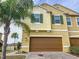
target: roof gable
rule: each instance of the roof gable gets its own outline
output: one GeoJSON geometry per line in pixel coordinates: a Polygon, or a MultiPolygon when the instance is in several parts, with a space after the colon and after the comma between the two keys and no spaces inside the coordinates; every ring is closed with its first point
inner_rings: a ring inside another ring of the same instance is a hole
{"type": "Polygon", "coordinates": [[[39,6],[47,10],[48,11],[53,12],[51,11],[56,10],[60,12],[65,13],[63,11],[56,8],[46,3],[44,3],[39,6]]]}
{"type": "Polygon", "coordinates": [[[51,12],[50,11],[40,6],[34,6],[33,10],[36,9],[38,10],[41,9],[47,12],[51,12]]]}
{"type": "Polygon", "coordinates": [[[55,4],[52,6],[62,11],[67,14],[72,15],[79,15],[79,13],[73,10],[66,7],[59,4],[55,4]]]}

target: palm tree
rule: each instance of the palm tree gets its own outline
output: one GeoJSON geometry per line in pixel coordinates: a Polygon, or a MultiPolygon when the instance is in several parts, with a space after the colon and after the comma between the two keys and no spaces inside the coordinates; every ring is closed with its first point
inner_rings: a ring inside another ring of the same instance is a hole
{"type": "Polygon", "coordinates": [[[12,23],[17,24],[24,27],[25,28],[29,31],[29,27],[24,23],[23,22],[22,20],[26,19],[25,18],[30,16],[31,14],[31,13],[33,6],[33,1],[31,0],[7,0],[3,2],[0,2],[0,25],[4,25],[4,38],[2,50],[2,59],[6,59],[6,49],[8,36],[10,32],[10,24],[12,23]]]}
{"type": "Polygon", "coordinates": [[[14,51],[16,49],[15,44],[15,39],[16,39],[20,38],[18,37],[18,33],[14,33],[10,36],[13,38],[14,38],[14,51]]]}

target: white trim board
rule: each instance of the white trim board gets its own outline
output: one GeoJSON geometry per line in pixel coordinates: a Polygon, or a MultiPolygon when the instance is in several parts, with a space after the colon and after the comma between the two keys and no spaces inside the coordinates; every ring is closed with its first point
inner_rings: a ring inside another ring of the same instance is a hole
{"type": "Polygon", "coordinates": [[[63,29],[65,30],[59,29],[53,29],[50,31],[65,31],[63,32],[69,31],[67,30],[63,29]]]}
{"type": "Polygon", "coordinates": [[[71,36],[68,37],[75,37],[79,38],[79,35],[73,35],[71,36]]]}
{"type": "Polygon", "coordinates": [[[30,35],[30,37],[64,37],[61,35],[30,35]]]}
{"type": "Polygon", "coordinates": [[[79,32],[79,31],[67,31],[70,32],[79,32]]]}
{"type": "MultiPolygon", "coordinates": [[[[71,31],[59,29],[53,29],[51,30],[45,30],[47,31],[51,31],[49,32],[54,31],[64,32],[75,32],[79,32],[79,31],[74,30],[74,31],[73,30],[71,31]]],[[[39,30],[36,30],[34,31],[39,32],[39,30]]]]}
{"type": "Polygon", "coordinates": [[[69,45],[65,45],[62,47],[66,48],[71,47],[69,45]]]}

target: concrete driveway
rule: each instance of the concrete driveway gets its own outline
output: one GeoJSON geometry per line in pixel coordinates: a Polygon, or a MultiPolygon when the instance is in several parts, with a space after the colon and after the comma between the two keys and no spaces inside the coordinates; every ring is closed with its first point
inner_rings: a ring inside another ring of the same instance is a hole
{"type": "Polygon", "coordinates": [[[79,59],[79,57],[74,56],[70,54],[62,52],[31,52],[27,54],[25,59],[79,59]]]}

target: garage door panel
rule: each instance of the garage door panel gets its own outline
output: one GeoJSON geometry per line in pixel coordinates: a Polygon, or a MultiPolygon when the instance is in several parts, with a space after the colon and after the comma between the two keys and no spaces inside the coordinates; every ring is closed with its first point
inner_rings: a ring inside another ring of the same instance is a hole
{"type": "Polygon", "coordinates": [[[30,51],[62,51],[62,38],[58,37],[60,38],[56,38],[50,37],[52,38],[48,37],[31,37],[30,42],[31,40],[30,47],[30,51]]]}
{"type": "MultiPolygon", "coordinates": [[[[46,46],[41,46],[37,47],[38,48],[62,48],[59,46],[60,47],[56,46],[48,46],[50,47],[46,46]]],[[[32,48],[36,48],[36,47],[37,46],[32,46],[32,48]]]]}
{"type": "Polygon", "coordinates": [[[79,48],[79,38],[70,38],[70,42],[71,46],[78,46],[79,48]]]}

